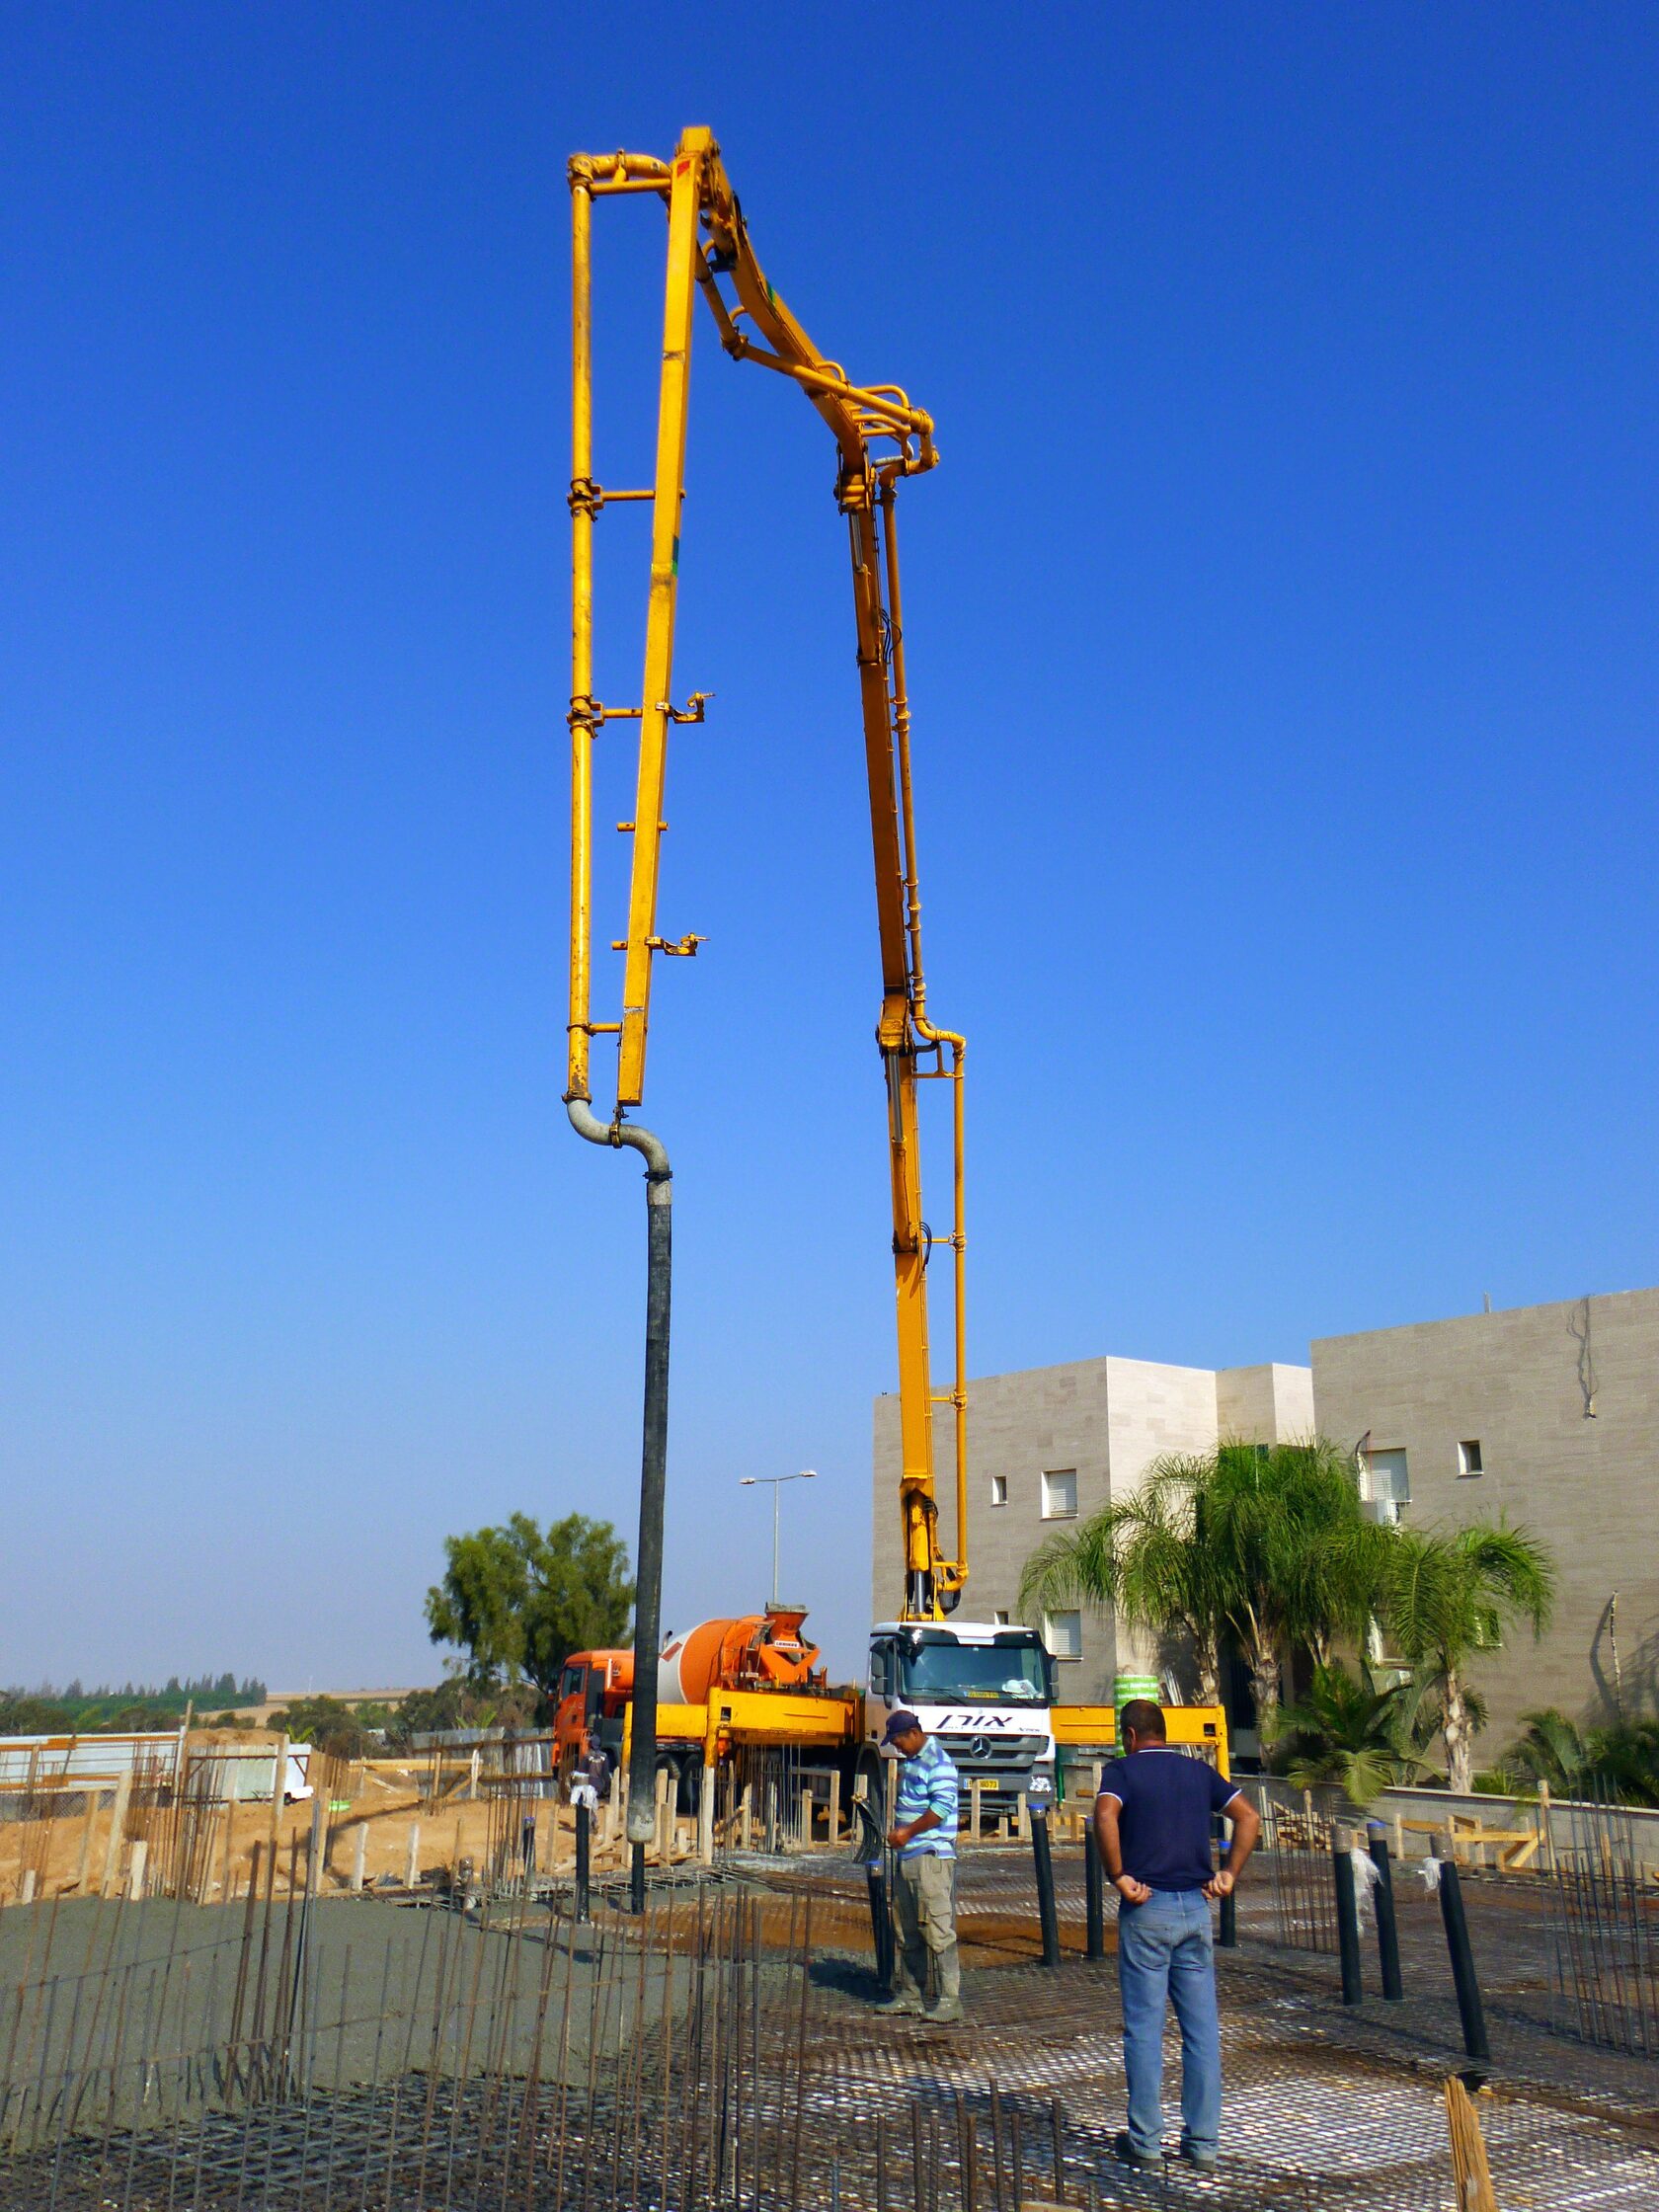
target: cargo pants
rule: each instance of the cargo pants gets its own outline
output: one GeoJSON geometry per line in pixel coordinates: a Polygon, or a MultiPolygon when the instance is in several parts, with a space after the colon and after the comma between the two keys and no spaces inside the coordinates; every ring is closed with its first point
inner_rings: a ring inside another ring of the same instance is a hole
{"type": "Polygon", "coordinates": [[[956,1861],[927,1851],[897,1860],[894,1899],[899,1940],[894,1993],[927,2003],[927,1965],[931,1957],[936,1977],[935,2004],[955,2007],[960,2001],[960,1970],[955,1922],[956,1861]]]}

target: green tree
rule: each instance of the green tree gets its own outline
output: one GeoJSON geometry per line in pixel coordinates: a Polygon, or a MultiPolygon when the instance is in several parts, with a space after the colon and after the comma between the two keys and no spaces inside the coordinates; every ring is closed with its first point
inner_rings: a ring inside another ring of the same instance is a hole
{"type": "Polygon", "coordinates": [[[1472,1741],[1479,1719],[1467,1683],[1468,1664],[1479,1654],[1500,1647],[1506,1630],[1526,1621],[1538,1637],[1547,1625],[1553,1610],[1556,1577],[1552,1555],[1524,1529],[1501,1522],[1451,1530],[1400,1528],[1386,1550],[1376,1609],[1390,1645],[1419,1675],[1436,1699],[1451,1788],[1465,1793],[1472,1785],[1472,1741]]]}
{"type": "Polygon", "coordinates": [[[373,1749],[373,1738],[349,1705],[327,1695],[296,1699],[290,1707],[272,1715],[272,1726],[287,1733],[293,1740],[310,1745],[329,1756],[346,1761],[366,1757],[373,1749]]]}
{"type": "Polygon", "coordinates": [[[0,1734],[47,1734],[65,1731],[70,1723],[62,1705],[54,1700],[17,1692],[0,1694],[0,1734]]]}
{"type": "Polygon", "coordinates": [[[1522,1714],[1523,1732],[1505,1751],[1499,1771],[1511,1781],[1536,1787],[1540,1781],[1560,1796],[1571,1797],[1581,1794],[1589,1779],[1592,1762],[1591,1748],[1577,1725],[1556,1707],[1531,1709],[1522,1714]]]}
{"type": "Polygon", "coordinates": [[[1288,1650],[1305,1648],[1317,1664],[1328,1664],[1337,1640],[1360,1641],[1366,1632],[1373,1599],[1394,1532],[1366,1521],[1361,1512],[1357,1468],[1351,1456],[1324,1439],[1262,1448],[1234,1443],[1221,1446],[1205,1519],[1205,1536],[1220,1551],[1229,1587],[1230,1624],[1247,1665],[1263,1742],[1271,1744],[1278,1724],[1281,1667],[1288,1650]]]}
{"type": "Polygon", "coordinates": [[[1190,1645],[1200,1703],[1221,1702],[1221,1644],[1231,1619],[1231,1592],[1223,1561],[1204,1537],[1204,1506],[1214,1474],[1214,1459],[1172,1455],[1156,1461],[1137,1490],[1078,1523],[1074,1530],[1055,1532],[1026,1561],[1019,1589],[1020,1608],[1053,1611],[1081,1604],[1113,1607],[1122,1625],[1159,1639],[1176,1638],[1190,1645]]]}
{"type": "Polygon", "coordinates": [[[1389,1784],[1428,1771],[1412,1740],[1412,1717],[1419,1691],[1411,1681],[1380,1685],[1363,1659],[1357,1675],[1339,1661],[1316,1664],[1307,1697],[1281,1710],[1273,1764],[1299,1788],[1337,1783],[1355,1808],[1367,1809],[1389,1784]]]}
{"type": "Polygon", "coordinates": [[[1659,1806],[1659,1722],[1651,1719],[1623,1721],[1591,1732],[1592,1775],[1603,1789],[1622,1803],[1650,1808],[1659,1806]]]}
{"type": "Polygon", "coordinates": [[[461,1678],[453,1676],[434,1688],[414,1690],[398,1705],[387,1728],[387,1741],[392,1750],[409,1750],[416,1735],[489,1723],[480,1717],[478,1697],[461,1678]]]}
{"type": "Polygon", "coordinates": [[[572,1651],[615,1644],[626,1631],[634,1595],[625,1546],[610,1524],[572,1514],[542,1530],[529,1516],[514,1514],[507,1525],[445,1540],[446,1569],[441,1583],[429,1589],[425,1614],[433,1642],[455,1645],[467,1654],[466,1673],[477,1688],[528,1681],[545,1699],[552,1696],[562,1664],[572,1651]]]}
{"type": "Polygon", "coordinates": [[[1499,1770],[1509,1783],[1545,1784],[1562,1798],[1605,1794],[1624,1803],[1648,1807],[1659,1806],[1659,1720],[1650,1717],[1617,1723],[1583,1732],[1557,1708],[1541,1708],[1523,1713],[1524,1733],[1506,1750],[1499,1770]]]}
{"type": "Polygon", "coordinates": [[[1391,1533],[1364,1521],[1353,1461],[1332,1444],[1316,1440],[1266,1447],[1227,1441],[1211,1454],[1167,1456],[1155,1461],[1136,1490],[1070,1530],[1051,1537],[1028,1561],[1021,1585],[1021,1603],[1113,1605],[1125,1624],[1155,1636],[1185,1639],[1194,1651],[1201,1700],[1218,1702],[1223,1637],[1234,1638],[1248,1668],[1264,1741],[1275,1733],[1282,1658],[1290,1647],[1308,1648],[1317,1662],[1327,1662],[1336,1639],[1362,1637],[1391,1533]]]}

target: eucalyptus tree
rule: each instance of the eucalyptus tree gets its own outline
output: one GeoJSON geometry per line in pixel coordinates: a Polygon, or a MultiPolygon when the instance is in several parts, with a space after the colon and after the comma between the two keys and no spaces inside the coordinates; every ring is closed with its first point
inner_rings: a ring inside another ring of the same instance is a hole
{"type": "Polygon", "coordinates": [[[516,1512],[503,1525],[444,1539],[445,1569],[441,1582],[428,1589],[425,1611],[431,1641],[457,1646],[467,1654],[467,1681],[476,1692],[530,1683],[544,1703],[552,1702],[563,1664],[572,1651],[613,1645],[626,1629],[635,1595],[626,1546],[611,1524],[573,1513],[543,1528],[534,1518],[516,1512]]]}
{"type": "Polygon", "coordinates": [[[1473,1786],[1472,1745],[1477,1719],[1467,1679],[1470,1661],[1501,1646],[1507,1630],[1526,1622],[1539,1637],[1551,1620],[1557,1580],[1552,1554],[1525,1529],[1500,1522],[1451,1530],[1400,1528],[1388,1549],[1377,1611],[1390,1647],[1415,1670],[1437,1698],[1450,1787],[1463,1793],[1473,1786]]]}

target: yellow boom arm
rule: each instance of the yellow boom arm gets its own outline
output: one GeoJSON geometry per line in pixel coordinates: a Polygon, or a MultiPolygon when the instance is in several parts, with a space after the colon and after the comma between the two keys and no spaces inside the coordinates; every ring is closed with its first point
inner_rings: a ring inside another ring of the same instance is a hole
{"type": "Polygon", "coordinates": [[[654,959],[696,952],[697,936],[669,941],[658,933],[657,907],[668,737],[672,723],[703,719],[703,693],[676,709],[672,692],[693,296],[700,289],[728,354],[795,379],[830,429],[840,455],[834,495],[849,527],[861,705],[871,815],[882,987],[877,1036],[887,1083],[898,1335],[905,1618],[933,1619],[954,1609],[967,1577],[967,1456],[963,1180],[963,1038],[928,1018],[922,958],[895,503],[898,480],[934,466],[933,424],[896,385],[854,386],[837,363],[824,357],[762,274],[711,133],[686,129],[670,164],[642,155],[575,156],[569,164],[573,218],[573,539],[571,735],[572,884],[567,1105],[580,1132],[600,1142],[630,1143],[625,1114],[643,1100],[654,959]],[[667,202],[668,251],[655,481],[650,489],[611,490],[592,476],[591,229],[595,199],[644,193],[667,202]],[[617,719],[640,724],[630,886],[620,1020],[592,1020],[592,771],[593,743],[617,719]],[[613,504],[651,502],[651,562],[642,689],[638,705],[608,706],[592,697],[592,536],[595,519],[613,504]],[[954,1218],[948,1238],[931,1237],[921,1215],[917,1083],[934,1078],[953,1085],[954,1218]],[[943,1241],[954,1253],[954,1387],[935,1394],[930,1372],[926,1286],[929,1246],[943,1241]],[[946,1557],[939,1543],[933,1461],[933,1405],[954,1408],[957,1553],[946,1557]],[[620,1037],[616,1095],[608,1125],[591,1113],[591,1039],[607,1032],[620,1037]]]}

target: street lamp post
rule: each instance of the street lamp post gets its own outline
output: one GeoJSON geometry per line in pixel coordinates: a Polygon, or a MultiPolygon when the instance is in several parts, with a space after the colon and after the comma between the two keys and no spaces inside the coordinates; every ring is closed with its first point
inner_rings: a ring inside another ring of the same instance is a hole
{"type": "Polygon", "coordinates": [[[773,1477],[740,1477],[740,1486],[757,1486],[768,1483],[773,1489],[773,1537],[772,1559],[771,1604],[775,1610],[779,1601],[779,1493],[782,1485],[795,1480],[816,1478],[816,1469],[804,1469],[792,1474],[773,1477]]]}

